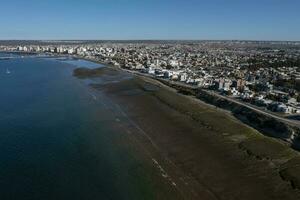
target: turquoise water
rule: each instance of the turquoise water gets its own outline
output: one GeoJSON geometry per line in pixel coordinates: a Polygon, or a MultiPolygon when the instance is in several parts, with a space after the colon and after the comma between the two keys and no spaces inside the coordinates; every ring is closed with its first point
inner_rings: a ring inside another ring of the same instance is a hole
{"type": "Polygon", "coordinates": [[[29,58],[24,57],[7,60],[0,60],[0,199],[40,199],[140,199],[151,198],[152,192],[152,184],[146,177],[147,172],[140,160],[130,151],[128,147],[120,142],[123,133],[115,126],[116,122],[114,113],[107,110],[107,105],[112,103],[101,97],[102,94],[92,90],[82,81],[72,77],[72,72],[76,65],[51,59],[29,58]],[[11,74],[5,73],[8,68],[11,74]]]}

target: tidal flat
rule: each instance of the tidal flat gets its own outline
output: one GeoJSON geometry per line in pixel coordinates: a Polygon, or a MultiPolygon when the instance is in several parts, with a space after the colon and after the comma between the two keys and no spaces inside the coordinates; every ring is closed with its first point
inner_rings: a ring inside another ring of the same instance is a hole
{"type": "MultiPolygon", "coordinates": [[[[106,67],[97,70],[97,76],[91,75],[94,80],[89,86],[104,94],[114,102],[120,109],[121,117],[117,119],[124,133],[135,141],[137,146],[136,150],[144,153],[160,171],[162,177],[180,193],[182,199],[252,199],[300,199],[299,182],[299,153],[280,140],[264,136],[256,130],[244,124],[228,112],[206,104],[192,97],[183,95],[153,79],[130,74],[121,70],[106,67]]],[[[85,73],[88,75],[80,78],[89,79],[90,73],[85,73]]]]}

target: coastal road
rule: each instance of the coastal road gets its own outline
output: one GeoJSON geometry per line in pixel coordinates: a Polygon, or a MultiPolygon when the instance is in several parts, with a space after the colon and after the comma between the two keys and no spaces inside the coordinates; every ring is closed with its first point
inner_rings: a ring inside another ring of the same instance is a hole
{"type": "Polygon", "coordinates": [[[266,116],[271,117],[279,121],[287,124],[293,126],[300,128],[300,121],[288,119],[271,113],[258,108],[252,105],[250,105],[244,102],[242,102],[236,99],[226,96],[221,95],[215,92],[207,90],[203,90],[206,92],[211,95],[215,96],[219,98],[221,98],[245,107],[250,109],[258,113],[262,114],[266,116]]]}
{"type": "MultiPolygon", "coordinates": [[[[279,121],[295,127],[300,128],[300,121],[296,120],[288,119],[269,112],[261,109],[253,105],[247,104],[249,103],[242,102],[238,100],[231,97],[221,95],[213,91],[207,90],[202,90],[204,91],[211,95],[224,99],[237,104],[243,106],[256,112],[275,119],[279,121]]],[[[168,80],[166,79],[162,79],[162,81],[166,81],[170,83],[171,84],[192,89],[197,89],[197,87],[185,84],[180,82],[168,80]]],[[[151,75],[139,72],[129,70],[125,70],[131,73],[147,77],[160,81],[160,78],[155,77],[151,75]]]]}

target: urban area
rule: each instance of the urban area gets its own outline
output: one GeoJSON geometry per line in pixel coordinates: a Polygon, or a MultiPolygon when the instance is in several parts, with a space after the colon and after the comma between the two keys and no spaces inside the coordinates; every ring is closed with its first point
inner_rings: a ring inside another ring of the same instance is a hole
{"type": "Polygon", "coordinates": [[[0,45],[0,50],[8,52],[24,52],[44,54],[72,56],[88,59],[111,65],[157,78],[164,79],[180,83],[184,85],[205,89],[233,100],[248,104],[256,108],[264,111],[281,115],[294,115],[300,113],[300,42],[266,42],[244,41],[178,41],[118,42],[106,42],[78,43],[70,41],[68,42],[58,42],[54,44],[45,42],[39,44],[21,45],[0,45]]]}

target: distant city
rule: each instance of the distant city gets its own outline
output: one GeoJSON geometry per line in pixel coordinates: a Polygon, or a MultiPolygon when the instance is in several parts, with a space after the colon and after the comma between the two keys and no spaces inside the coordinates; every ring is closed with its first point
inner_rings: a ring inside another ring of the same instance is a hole
{"type": "Polygon", "coordinates": [[[10,43],[0,45],[0,51],[43,53],[57,55],[69,55],[89,59],[151,76],[213,91],[217,94],[224,95],[236,100],[244,102],[263,110],[286,114],[293,114],[300,113],[300,42],[271,42],[249,41],[132,41],[106,41],[45,41],[20,46],[10,43]]]}

